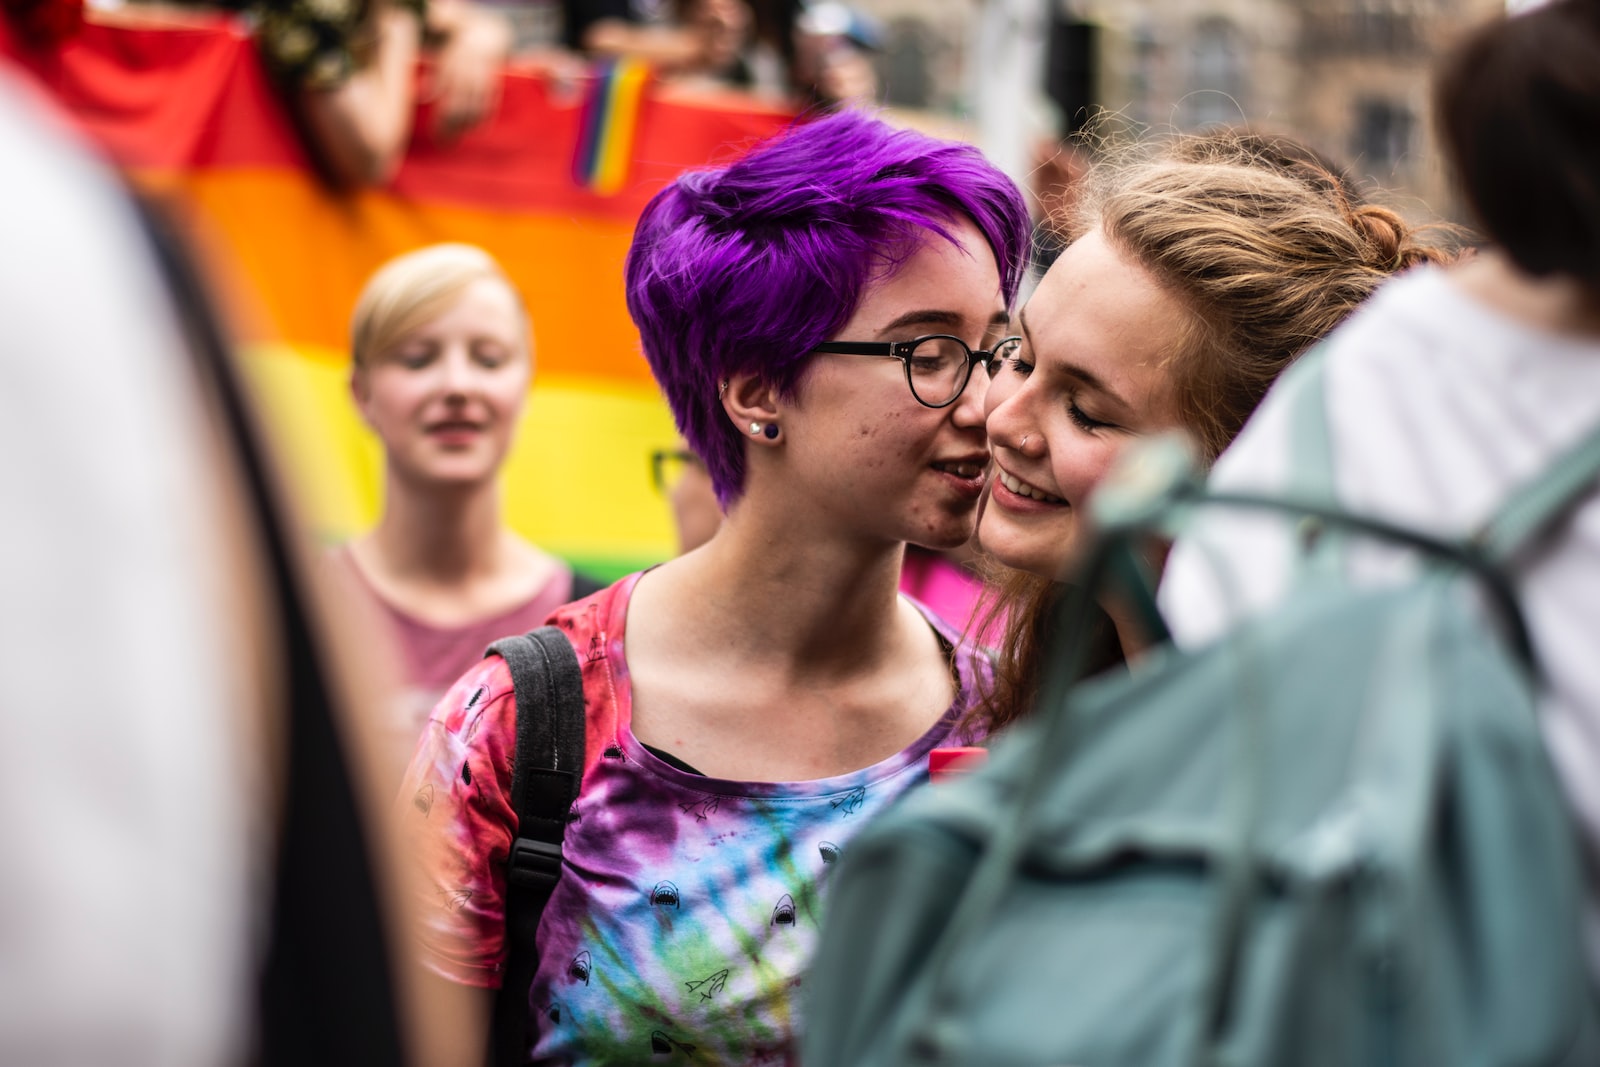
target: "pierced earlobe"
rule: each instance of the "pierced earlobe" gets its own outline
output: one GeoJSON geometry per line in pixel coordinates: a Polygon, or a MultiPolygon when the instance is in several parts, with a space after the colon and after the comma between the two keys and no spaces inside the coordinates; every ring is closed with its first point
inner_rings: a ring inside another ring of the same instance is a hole
{"type": "Polygon", "coordinates": [[[763,431],[765,437],[769,440],[773,440],[777,438],[779,434],[779,426],[775,423],[767,423],[763,431]]]}

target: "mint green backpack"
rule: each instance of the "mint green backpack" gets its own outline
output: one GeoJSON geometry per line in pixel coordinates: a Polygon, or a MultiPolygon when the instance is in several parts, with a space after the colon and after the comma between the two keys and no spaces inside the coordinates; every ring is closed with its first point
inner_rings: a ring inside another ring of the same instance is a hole
{"type": "MultiPolygon", "coordinates": [[[[1136,543],[1200,506],[1262,507],[1290,513],[1322,532],[1298,586],[1272,613],[1193,653],[1166,646],[1130,673],[1077,683],[1075,665],[1060,665],[1032,719],[1000,739],[982,771],[913,793],[854,839],[833,875],[819,953],[806,983],[806,1067],[933,1064],[1048,1067],[1413,1065],[1427,1067],[1600,1063],[1597,1019],[1580,938],[1581,879],[1575,833],[1537,725],[1535,658],[1503,564],[1587,490],[1600,468],[1600,431],[1515,497],[1477,537],[1455,544],[1341,512],[1310,487],[1296,500],[1208,496],[1159,445],[1097,495],[1092,507],[1103,532],[1084,579],[1058,614],[1059,646],[1068,660],[1096,587],[1117,580],[1160,626],[1147,583],[1133,580],[1136,543]],[[1413,581],[1381,588],[1354,586],[1329,561],[1354,532],[1411,546],[1423,561],[1413,581]]],[[[1317,370],[1307,365],[1296,386],[1320,405],[1317,370]]]]}

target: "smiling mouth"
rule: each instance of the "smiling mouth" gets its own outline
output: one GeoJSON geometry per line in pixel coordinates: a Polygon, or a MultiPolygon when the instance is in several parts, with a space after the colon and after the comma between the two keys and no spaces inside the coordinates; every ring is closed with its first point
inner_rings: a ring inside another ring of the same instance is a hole
{"type": "Polygon", "coordinates": [[[1067,502],[1062,498],[1051,495],[1018,479],[1001,469],[997,474],[1001,483],[1011,492],[1017,495],[1046,503],[1063,505],[1067,502]]]}

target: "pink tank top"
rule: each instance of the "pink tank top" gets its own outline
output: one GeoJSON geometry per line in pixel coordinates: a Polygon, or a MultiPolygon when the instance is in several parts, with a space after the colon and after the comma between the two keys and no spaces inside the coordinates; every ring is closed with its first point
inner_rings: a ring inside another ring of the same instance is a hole
{"type": "Polygon", "coordinates": [[[559,564],[548,582],[529,599],[499,614],[456,627],[440,627],[415,618],[386,601],[370,583],[355,562],[348,545],[341,545],[333,554],[354,578],[354,584],[372,604],[378,617],[387,620],[394,645],[402,660],[401,701],[386,722],[386,746],[409,759],[431,709],[458,678],[483,658],[486,647],[500,637],[519,634],[543,625],[552,612],[572,599],[573,573],[565,564],[559,564]]]}

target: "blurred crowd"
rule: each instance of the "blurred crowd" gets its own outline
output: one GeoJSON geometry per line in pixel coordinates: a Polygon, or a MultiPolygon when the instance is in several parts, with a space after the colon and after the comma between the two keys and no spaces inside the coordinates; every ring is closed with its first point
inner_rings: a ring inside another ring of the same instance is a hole
{"type": "Polygon", "coordinates": [[[310,148],[329,179],[343,187],[385,183],[393,176],[409,140],[417,102],[432,102],[436,135],[448,141],[494,115],[502,76],[508,68],[535,70],[560,78],[578,78],[592,61],[631,58],[647,64],[661,77],[683,87],[744,92],[794,109],[827,108],[875,102],[879,85],[870,56],[882,45],[882,31],[871,19],[835,0],[562,0],[560,45],[520,45],[508,7],[481,0],[221,0],[216,4],[176,0],[10,0],[6,15],[23,40],[38,51],[58,47],[89,21],[115,25],[179,27],[224,11],[238,15],[256,40],[263,62],[286,97],[310,148]],[[420,57],[427,60],[420,78],[414,73],[420,57]]]}

